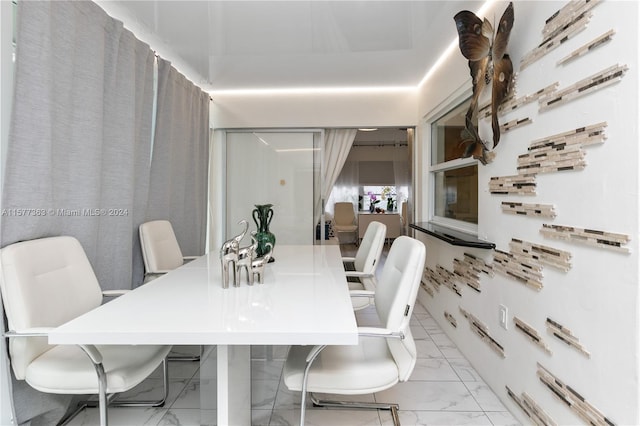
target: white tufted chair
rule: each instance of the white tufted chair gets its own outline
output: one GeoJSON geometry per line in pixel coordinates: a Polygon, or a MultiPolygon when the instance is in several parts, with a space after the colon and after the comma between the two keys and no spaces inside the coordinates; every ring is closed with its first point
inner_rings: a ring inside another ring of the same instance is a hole
{"type": "MultiPolygon", "coordinates": [[[[423,242],[402,235],[394,241],[384,266],[375,295],[375,307],[383,328],[359,327],[359,345],[331,346],[292,346],[286,359],[283,371],[284,382],[290,390],[302,392],[300,425],[304,425],[306,391],[345,395],[366,394],[382,391],[408,379],[414,368],[417,356],[416,348],[410,329],[410,321],[424,266],[426,249],[423,242]]],[[[395,426],[399,425],[398,404],[357,403],[330,401],[319,401],[311,394],[313,403],[320,406],[331,406],[385,409],[391,410],[395,426]]]]}
{"type": "MultiPolygon", "coordinates": [[[[16,379],[25,381],[32,387],[42,392],[58,394],[99,394],[101,426],[107,424],[108,395],[127,391],[142,382],[162,363],[165,375],[164,396],[160,401],[146,401],[151,406],[162,406],[167,396],[168,379],[166,375],[166,358],[172,346],[143,345],[135,346],[107,345],[103,346],[85,345],[49,345],[47,339],[47,332],[101,305],[103,294],[90,264],[80,243],[74,237],[62,236],[19,242],[0,249],[0,287],[9,329],[4,336],[9,338],[9,350],[10,360],[16,379]]],[[[138,405],[146,403],[137,401],[117,405],[138,405]]]]}
{"type": "Polygon", "coordinates": [[[349,289],[354,290],[359,292],[359,296],[351,299],[355,310],[363,309],[370,305],[375,291],[376,283],[375,274],[384,245],[386,237],[386,225],[380,222],[372,221],[368,225],[355,257],[342,257],[345,267],[349,289]],[[364,297],[365,291],[369,293],[371,297],[364,297]]]}

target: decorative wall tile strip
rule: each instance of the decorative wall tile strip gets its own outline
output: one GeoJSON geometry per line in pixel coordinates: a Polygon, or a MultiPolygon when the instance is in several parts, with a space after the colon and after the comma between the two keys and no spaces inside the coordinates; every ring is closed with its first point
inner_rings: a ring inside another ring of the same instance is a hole
{"type": "Polygon", "coordinates": [[[442,284],[441,279],[436,272],[436,271],[428,267],[426,267],[424,272],[423,277],[426,281],[427,282],[431,284],[436,291],[439,291],[440,287],[442,284]]]}
{"type": "Polygon", "coordinates": [[[456,258],[453,262],[454,264],[454,274],[456,274],[456,278],[476,291],[480,293],[480,274],[484,273],[493,277],[493,268],[482,260],[468,253],[464,253],[464,258],[461,260],[456,258]]]}
{"type": "Polygon", "coordinates": [[[568,55],[558,61],[556,65],[563,65],[568,62],[586,54],[590,52],[594,49],[606,43],[612,39],[615,32],[613,28],[605,33],[575,50],[568,55]]]}
{"type": "Polygon", "coordinates": [[[505,133],[506,132],[525,125],[533,122],[532,121],[531,119],[527,117],[528,118],[519,119],[515,119],[505,123],[500,126],[501,133],[505,133]]]}
{"type": "Polygon", "coordinates": [[[551,145],[541,149],[537,149],[532,153],[523,154],[518,157],[518,164],[517,169],[519,174],[533,174],[571,170],[582,170],[586,165],[584,158],[586,154],[580,147],[575,145],[571,146],[559,144],[561,145],[551,145]]]}
{"type": "Polygon", "coordinates": [[[549,415],[543,411],[535,401],[526,393],[522,393],[522,398],[520,398],[507,386],[505,386],[509,397],[513,400],[536,425],[541,426],[555,426],[557,425],[549,415]]]}
{"type": "Polygon", "coordinates": [[[517,202],[503,202],[501,204],[503,213],[505,213],[526,216],[530,216],[550,218],[556,218],[555,205],[539,204],[532,204],[517,202]]]}
{"type": "Polygon", "coordinates": [[[544,111],[556,106],[561,105],[572,100],[620,81],[628,69],[627,65],[622,65],[616,64],[576,83],[566,88],[547,95],[539,100],[539,110],[544,111]]]}
{"type": "MultiPolygon", "coordinates": [[[[536,101],[541,97],[556,90],[559,84],[558,81],[534,93],[517,98],[512,97],[504,101],[498,109],[498,115],[502,116],[526,104],[536,101]]],[[[491,105],[489,101],[479,109],[478,117],[487,119],[491,117],[491,105]]]]}
{"type": "Polygon", "coordinates": [[[544,350],[547,354],[552,355],[552,352],[548,345],[546,344],[540,335],[536,330],[526,323],[520,319],[514,316],[513,319],[516,329],[520,331],[526,335],[532,342],[544,350]]]}
{"type": "Polygon", "coordinates": [[[489,188],[491,194],[506,194],[535,195],[536,185],[535,176],[529,176],[518,175],[514,176],[490,177],[489,188]]]}
{"type": "Polygon", "coordinates": [[[510,243],[510,252],[515,255],[531,256],[532,261],[537,261],[545,265],[551,266],[567,272],[571,267],[570,261],[572,256],[570,252],[542,245],[532,243],[517,239],[512,239],[510,243]]]}
{"type": "Polygon", "coordinates": [[[608,418],[571,387],[565,384],[541,365],[539,362],[536,367],[538,367],[537,374],[541,382],[545,384],[548,388],[559,400],[563,402],[581,418],[588,424],[593,425],[616,425],[613,421],[608,418]]]}
{"type": "Polygon", "coordinates": [[[578,228],[576,227],[556,225],[544,224],[540,231],[545,237],[550,238],[570,241],[589,245],[601,248],[605,248],[626,253],[629,253],[629,249],[621,246],[631,241],[628,235],[614,233],[598,230],[578,228]]]}
{"type": "Polygon", "coordinates": [[[573,0],[569,2],[545,21],[545,25],[542,32],[544,38],[549,38],[561,31],[569,23],[580,17],[600,3],[601,0],[573,0]]]}
{"type": "Polygon", "coordinates": [[[585,29],[591,17],[591,14],[584,14],[568,22],[558,31],[549,35],[540,45],[524,55],[520,64],[520,72],[530,65],[558,47],[578,33],[585,29]]]}
{"type": "Polygon", "coordinates": [[[446,311],[444,311],[444,316],[449,323],[455,328],[457,328],[457,321],[453,315],[446,311]]]}
{"type": "Polygon", "coordinates": [[[451,290],[459,296],[462,297],[461,290],[456,283],[456,274],[448,270],[440,265],[436,265],[436,271],[439,276],[442,277],[442,284],[451,290]]]}
{"type": "Polygon", "coordinates": [[[606,140],[605,129],[607,126],[607,121],[595,124],[578,128],[568,131],[538,139],[531,142],[528,151],[533,154],[544,151],[549,148],[557,149],[559,147],[576,145],[582,147],[604,142],[606,140]]]}
{"type": "Polygon", "coordinates": [[[421,286],[433,299],[434,295],[434,292],[432,288],[424,282],[423,283],[422,281],[421,286]]]}
{"type": "Polygon", "coordinates": [[[477,333],[484,342],[488,344],[491,348],[503,358],[505,357],[504,347],[498,343],[495,339],[491,337],[485,324],[480,321],[473,315],[465,310],[461,307],[458,308],[463,315],[469,321],[471,329],[477,333]]]}
{"type": "Polygon", "coordinates": [[[579,339],[575,337],[571,331],[557,322],[547,317],[546,323],[547,329],[551,334],[559,339],[566,344],[576,349],[583,354],[589,358],[590,358],[590,354],[579,341],[579,339]]]}
{"type": "Polygon", "coordinates": [[[577,33],[585,28],[591,16],[590,11],[601,0],[574,0],[555,13],[547,20],[542,32],[543,40],[538,47],[525,55],[521,62],[521,70],[556,48],[577,33]]]}
{"type": "Polygon", "coordinates": [[[538,291],[543,288],[542,279],[543,277],[541,265],[527,256],[515,255],[494,248],[494,270],[525,285],[538,291]]]}

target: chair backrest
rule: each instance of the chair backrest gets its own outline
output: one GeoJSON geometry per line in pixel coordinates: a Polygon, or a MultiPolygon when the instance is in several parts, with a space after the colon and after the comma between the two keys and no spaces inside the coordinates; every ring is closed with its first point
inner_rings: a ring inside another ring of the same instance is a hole
{"type": "Polygon", "coordinates": [[[182,265],[184,261],[183,256],[175,235],[174,231],[170,222],[166,220],[156,220],[141,224],[139,228],[140,241],[145,269],[146,273],[154,273],[160,271],[172,270],[182,265]]]}
{"type": "Polygon", "coordinates": [[[349,202],[338,202],[334,204],[334,223],[337,225],[351,225],[355,223],[355,215],[353,203],[349,202]]]}
{"type": "Polygon", "coordinates": [[[417,356],[416,348],[409,325],[424,268],[426,253],[425,245],[420,241],[406,236],[401,236],[394,240],[384,265],[375,293],[375,305],[379,318],[387,329],[404,333],[405,339],[386,339],[390,350],[399,370],[399,381],[407,381],[415,365],[417,356]]]}
{"type": "MultiPolygon", "coordinates": [[[[102,291],[93,270],[79,241],[70,236],[60,236],[19,242],[3,248],[0,252],[0,287],[9,329],[17,331],[40,327],[56,327],[72,319],[99,306],[102,301],[102,291]]],[[[26,367],[37,357],[51,348],[46,337],[19,337],[10,339],[9,349],[13,369],[17,379],[24,379],[26,367]]]]}
{"type": "Polygon", "coordinates": [[[375,274],[376,267],[381,255],[386,237],[386,225],[377,221],[372,221],[368,225],[355,257],[354,266],[356,271],[367,273],[375,274]]]}

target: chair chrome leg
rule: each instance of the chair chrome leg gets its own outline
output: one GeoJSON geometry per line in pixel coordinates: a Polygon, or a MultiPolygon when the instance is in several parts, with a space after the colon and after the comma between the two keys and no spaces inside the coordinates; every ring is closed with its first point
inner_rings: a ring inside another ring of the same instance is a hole
{"type": "Polygon", "coordinates": [[[328,400],[320,400],[312,393],[310,393],[310,398],[314,406],[321,407],[350,408],[377,409],[390,410],[394,426],[400,426],[400,422],[398,413],[399,405],[392,403],[379,403],[359,402],[328,400]]]}
{"type": "MultiPolygon", "coordinates": [[[[162,363],[163,369],[163,394],[161,399],[157,400],[129,400],[109,402],[112,407],[152,407],[152,408],[164,406],[168,396],[169,381],[168,374],[168,367],[167,358],[165,358],[162,363]]],[[[112,395],[109,397],[114,399],[119,395],[112,395]]]]}
{"type": "Polygon", "coordinates": [[[303,376],[302,386],[301,393],[302,391],[301,400],[301,407],[300,426],[304,426],[305,416],[305,411],[308,376],[309,371],[311,366],[313,362],[320,353],[327,345],[321,345],[313,348],[307,357],[306,364],[303,376]]]}
{"type": "Polygon", "coordinates": [[[190,355],[182,356],[169,356],[168,359],[169,361],[188,362],[199,362],[201,358],[202,351],[202,347],[200,347],[200,353],[199,355],[195,355],[189,356],[190,355]]]}

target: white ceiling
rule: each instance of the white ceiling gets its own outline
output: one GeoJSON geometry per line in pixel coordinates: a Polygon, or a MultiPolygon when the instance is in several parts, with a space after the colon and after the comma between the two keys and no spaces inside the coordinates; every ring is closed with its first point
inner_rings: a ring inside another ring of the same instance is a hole
{"type": "Polygon", "coordinates": [[[96,1],[112,16],[122,21],[128,28],[204,90],[273,89],[417,86],[431,66],[457,36],[453,15],[465,8],[477,12],[483,1],[220,1],[105,1],[96,1]]]}

